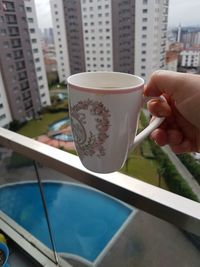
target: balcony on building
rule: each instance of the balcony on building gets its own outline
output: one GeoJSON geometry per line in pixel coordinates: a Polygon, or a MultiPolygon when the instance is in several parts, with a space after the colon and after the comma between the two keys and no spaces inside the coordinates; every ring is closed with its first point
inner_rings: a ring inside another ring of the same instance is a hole
{"type": "Polygon", "coordinates": [[[0,233],[5,236],[10,253],[8,261],[11,267],[35,266],[100,266],[105,267],[152,266],[190,266],[194,267],[199,266],[200,258],[200,208],[199,203],[141,181],[118,172],[107,174],[99,174],[91,172],[84,168],[77,156],[21,135],[6,129],[0,128],[0,160],[1,168],[0,191],[0,233]]]}

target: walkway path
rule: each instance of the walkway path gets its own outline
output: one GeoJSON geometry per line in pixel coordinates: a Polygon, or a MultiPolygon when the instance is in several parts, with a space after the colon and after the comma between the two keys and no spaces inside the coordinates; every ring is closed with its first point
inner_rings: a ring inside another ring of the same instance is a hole
{"type": "Polygon", "coordinates": [[[192,190],[197,196],[200,201],[200,186],[188,170],[175,154],[173,153],[169,147],[170,146],[165,146],[161,149],[167,154],[171,161],[173,163],[177,170],[183,178],[188,184],[192,190]]]}

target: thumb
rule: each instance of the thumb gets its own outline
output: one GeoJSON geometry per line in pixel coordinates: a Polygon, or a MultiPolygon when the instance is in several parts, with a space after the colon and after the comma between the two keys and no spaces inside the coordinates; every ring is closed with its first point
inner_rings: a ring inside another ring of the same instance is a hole
{"type": "Polygon", "coordinates": [[[159,71],[154,72],[148,84],[146,85],[144,93],[147,96],[159,96],[165,94],[174,100],[176,106],[180,113],[190,122],[198,127],[200,126],[200,104],[199,106],[200,100],[200,75],[181,73],[174,72],[170,71],[159,70],[159,71]]]}
{"type": "Polygon", "coordinates": [[[144,93],[147,96],[160,96],[161,94],[165,94],[171,97],[178,103],[180,102],[192,94],[195,94],[198,87],[199,89],[200,85],[200,77],[197,75],[191,74],[187,74],[170,71],[160,70],[154,72],[148,84],[146,85],[144,93]]]}

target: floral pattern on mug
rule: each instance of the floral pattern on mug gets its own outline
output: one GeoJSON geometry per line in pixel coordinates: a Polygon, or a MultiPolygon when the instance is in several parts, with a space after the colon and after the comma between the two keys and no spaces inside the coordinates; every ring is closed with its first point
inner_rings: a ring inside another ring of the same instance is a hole
{"type": "Polygon", "coordinates": [[[80,101],[75,105],[70,107],[71,122],[74,139],[76,146],[76,148],[80,158],[82,158],[85,156],[92,156],[96,154],[96,156],[100,157],[105,155],[105,149],[103,145],[108,137],[107,133],[110,125],[109,119],[110,115],[109,109],[104,106],[102,102],[96,101],[88,99],[84,101],[80,101]],[[95,127],[98,133],[89,132],[88,137],[85,129],[86,125],[86,117],[85,113],[87,110],[94,119],[96,124],[95,127]]]}

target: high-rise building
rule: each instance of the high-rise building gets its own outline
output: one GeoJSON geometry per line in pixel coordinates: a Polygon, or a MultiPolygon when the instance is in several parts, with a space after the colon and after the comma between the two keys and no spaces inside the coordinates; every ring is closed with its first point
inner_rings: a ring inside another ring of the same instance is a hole
{"type": "Polygon", "coordinates": [[[179,42],[183,44],[183,48],[186,49],[195,48],[199,48],[200,46],[200,28],[199,26],[189,27],[181,27],[181,25],[179,25],[178,28],[176,28],[172,29],[172,33],[175,38],[177,42],[179,42]]]}
{"type": "Polygon", "coordinates": [[[43,56],[40,39],[40,33],[37,21],[36,11],[35,7],[34,0],[24,0],[26,12],[27,19],[28,23],[29,33],[31,41],[32,50],[33,54],[35,68],[38,86],[39,90],[41,105],[44,106],[50,105],[50,101],[48,85],[45,67],[44,63],[43,56]]]}
{"type": "Polygon", "coordinates": [[[43,34],[42,33],[43,37],[43,38],[45,42],[45,44],[49,45],[47,44],[53,44],[54,42],[53,33],[53,29],[51,28],[45,28],[43,34]]]}
{"type": "Polygon", "coordinates": [[[76,0],[72,1],[68,0],[51,0],[51,6],[57,56],[59,79],[65,81],[68,75],[84,71],[93,71],[102,70],[117,71],[129,73],[134,73],[148,79],[149,75],[156,69],[163,68],[165,63],[165,54],[166,36],[168,16],[168,0],[76,0]]]}
{"type": "Polygon", "coordinates": [[[2,75],[1,66],[0,69],[0,126],[8,126],[9,124],[12,120],[11,114],[7,98],[6,93],[6,92],[2,75]]]}
{"type": "Polygon", "coordinates": [[[7,1],[1,0],[0,3],[0,74],[0,94],[2,96],[2,104],[7,121],[1,120],[1,114],[0,117],[0,126],[4,126],[14,119],[22,122],[37,116],[42,107],[50,104],[46,74],[44,70],[44,66],[40,43],[38,36],[38,30],[34,4],[34,1],[21,0],[15,1],[11,0],[7,1]]]}

